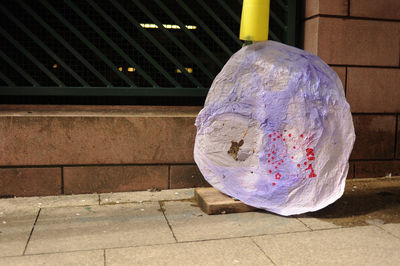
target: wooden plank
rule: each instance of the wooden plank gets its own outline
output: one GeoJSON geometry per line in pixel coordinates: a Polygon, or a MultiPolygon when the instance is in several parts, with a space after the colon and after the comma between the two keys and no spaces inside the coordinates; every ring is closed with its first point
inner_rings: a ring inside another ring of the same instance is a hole
{"type": "Polygon", "coordinates": [[[236,213],[247,212],[256,210],[256,208],[249,206],[238,200],[236,200],[220,192],[212,187],[205,188],[195,188],[195,198],[198,204],[202,210],[206,213],[210,215],[217,214],[236,213]]]}

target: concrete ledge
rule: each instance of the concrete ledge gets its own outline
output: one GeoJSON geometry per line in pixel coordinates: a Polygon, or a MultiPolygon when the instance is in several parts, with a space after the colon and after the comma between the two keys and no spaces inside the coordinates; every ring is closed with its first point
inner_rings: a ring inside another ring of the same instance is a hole
{"type": "Polygon", "coordinates": [[[158,166],[151,165],[153,166],[100,166],[78,167],[64,167],[64,190],[65,194],[69,194],[113,192],[123,192],[143,190],[151,188],[168,189],[168,165],[158,166]]]}
{"type": "Polygon", "coordinates": [[[68,106],[1,106],[0,115],[0,166],[9,166],[58,165],[90,165],[113,164],[146,164],[193,163],[193,147],[196,130],[194,124],[195,118],[201,107],[95,107],[81,106],[74,107],[68,106]]]}

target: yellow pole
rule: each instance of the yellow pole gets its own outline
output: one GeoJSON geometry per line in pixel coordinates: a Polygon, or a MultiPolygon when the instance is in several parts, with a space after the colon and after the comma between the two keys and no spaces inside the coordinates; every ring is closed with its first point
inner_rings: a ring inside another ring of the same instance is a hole
{"type": "Polygon", "coordinates": [[[244,0],[243,2],[241,22],[240,29],[240,39],[247,41],[264,41],[268,40],[269,16],[270,0],[244,0]]]}

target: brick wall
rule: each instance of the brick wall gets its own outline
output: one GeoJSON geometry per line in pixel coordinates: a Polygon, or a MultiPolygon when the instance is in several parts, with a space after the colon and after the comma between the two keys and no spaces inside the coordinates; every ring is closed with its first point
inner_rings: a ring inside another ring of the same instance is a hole
{"type": "Polygon", "coordinates": [[[66,106],[0,106],[0,196],[34,196],[104,192],[116,192],[142,190],[154,188],[162,189],[201,186],[207,186],[193,159],[193,149],[196,130],[193,122],[201,107],[150,107],[130,106],[126,107],[66,106]]]}
{"type": "MultiPolygon", "coordinates": [[[[33,106],[0,106],[0,196],[26,196],[145,190],[151,188],[180,188],[207,185],[193,160],[193,148],[195,133],[194,120],[201,107],[103,107],[33,106]]],[[[333,67],[344,84],[346,95],[352,109],[357,138],[351,158],[349,178],[378,177],[389,174],[400,175],[400,129],[399,125],[400,103],[400,0],[306,0],[304,22],[304,48],[316,54],[333,67]]]]}
{"type": "Polygon", "coordinates": [[[400,175],[400,129],[399,125],[400,113],[400,0],[384,0],[380,1],[368,0],[305,0],[304,30],[304,48],[319,56],[337,72],[344,85],[347,99],[351,107],[357,137],[353,152],[350,159],[351,167],[349,177],[361,178],[385,176],[389,174],[400,175]]]}

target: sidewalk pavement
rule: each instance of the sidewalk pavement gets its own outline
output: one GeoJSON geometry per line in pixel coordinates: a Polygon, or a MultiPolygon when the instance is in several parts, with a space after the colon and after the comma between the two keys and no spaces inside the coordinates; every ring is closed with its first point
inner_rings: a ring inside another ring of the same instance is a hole
{"type": "Polygon", "coordinates": [[[284,217],[261,211],[235,214],[214,215],[210,216],[203,213],[193,201],[193,189],[181,189],[156,192],[136,192],[5,199],[0,199],[0,265],[206,265],[400,265],[400,223],[392,223],[384,224],[375,219],[362,226],[347,226],[325,219],[314,218],[310,216],[284,217]]]}

